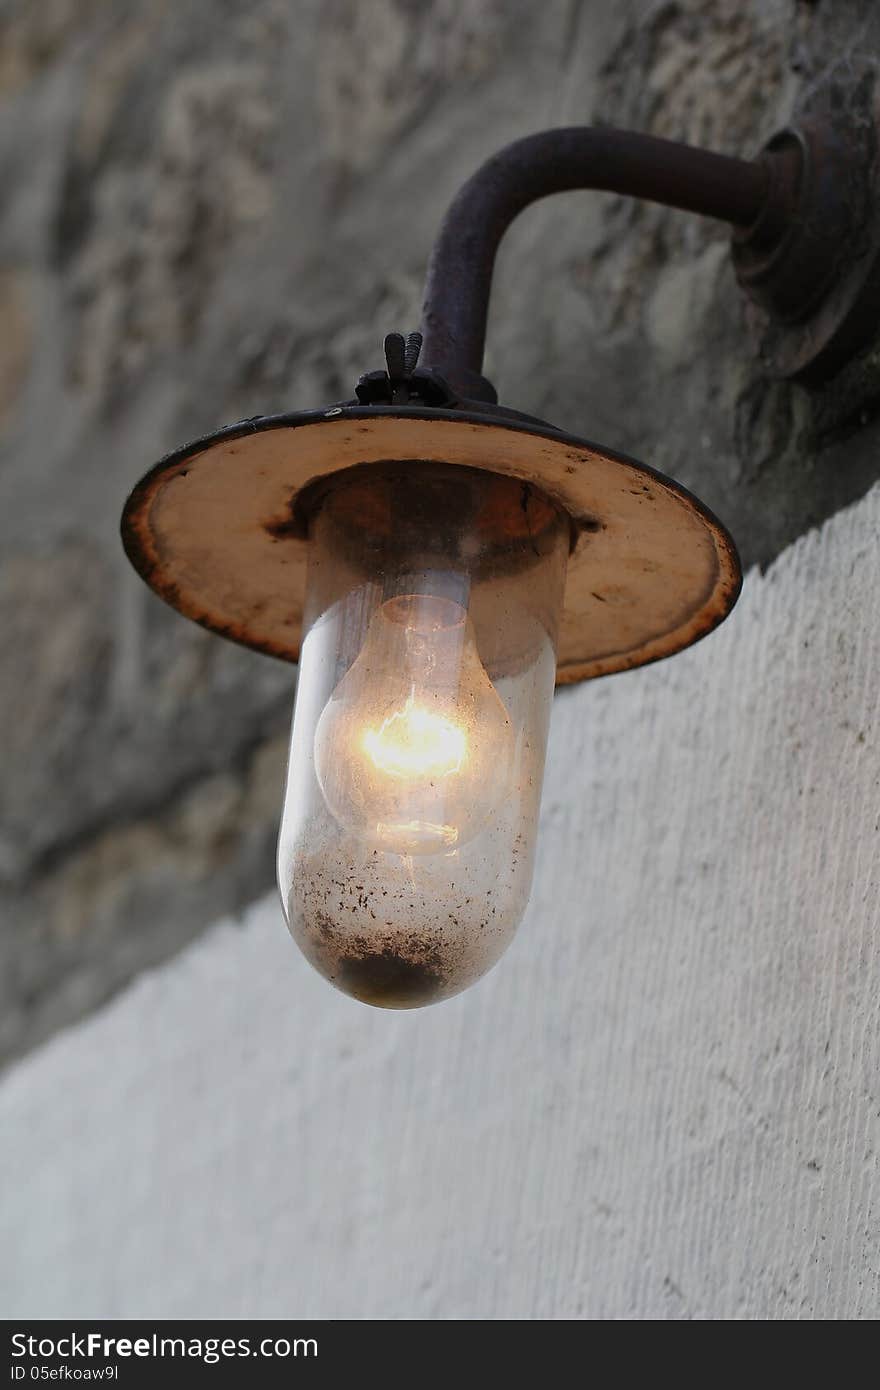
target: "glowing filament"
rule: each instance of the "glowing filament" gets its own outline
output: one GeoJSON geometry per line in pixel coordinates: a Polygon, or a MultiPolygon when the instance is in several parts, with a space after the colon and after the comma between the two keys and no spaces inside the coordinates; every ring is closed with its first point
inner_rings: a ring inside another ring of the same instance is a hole
{"type": "Polygon", "coordinates": [[[378,730],[369,728],[363,732],[362,746],[377,770],[395,778],[417,778],[444,777],[460,771],[467,752],[466,732],[457,724],[416,703],[412,690],[403,707],[384,720],[378,730]]]}

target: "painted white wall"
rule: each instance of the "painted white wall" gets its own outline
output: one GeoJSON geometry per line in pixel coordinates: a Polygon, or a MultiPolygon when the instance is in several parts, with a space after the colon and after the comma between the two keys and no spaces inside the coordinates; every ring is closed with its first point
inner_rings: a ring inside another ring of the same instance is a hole
{"type": "Polygon", "coordinates": [[[481,985],[448,1004],[412,1014],[381,1014],[336,994],[313,974],[288,939],[274,899],[259,902],[242,922],[223,922],[181,956],[18,1065],[0,1085],[2,1310],[8,1316],[703,1317],[875,1317],[880,1310],[880,933],[878,929],[880,590],[880,489],[786,552],[767,575],[751,574],[736,616],[718,634],[676,660],[561,695],[555,712],[537,883],[516,945],[481,985]]]}

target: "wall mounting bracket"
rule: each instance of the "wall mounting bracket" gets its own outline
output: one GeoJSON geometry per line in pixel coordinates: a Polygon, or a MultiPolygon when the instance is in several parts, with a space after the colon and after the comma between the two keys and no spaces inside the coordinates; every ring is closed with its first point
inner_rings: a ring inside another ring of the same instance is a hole
{"type": "Polygon", "coordinates": [[[560,128],[525,137],[494,154],[463,186],[446,214],[430,260],[422,319],[422,362],[471,400],[495,401],[495,391],[481,374],[492,272],[500,239],[518,212],[549,194],[583,188],[613,191],[723,220],[733,225],[732,257],[737,278],[749,300],[749,316],[763,366],[773,376],[800,378],[811,385],[835,373],[873,334],[880,302],[880,217],[878,213],[878,168],[873,72],[865,72],[854,79],[817,88],[796,124],[774,136],[755,160],[739,159],[639,133],[603,127],[560,128]]]}

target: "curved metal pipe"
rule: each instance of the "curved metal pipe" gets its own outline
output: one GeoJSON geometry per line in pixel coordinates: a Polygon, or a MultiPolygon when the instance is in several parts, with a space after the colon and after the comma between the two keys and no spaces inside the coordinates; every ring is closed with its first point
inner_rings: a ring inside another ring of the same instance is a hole
{"type": "Polygon", "coordinates": [[[493,267],[498,246],[507,227],[520,211],[543,196],[576,189],[594,189],[626,194],[748,227],[757,221],[768,199],[770,179],[766,161],[749,162],[651,136],[611,128],[573,127],[548,130],[514,142],[490,158],[463,186],[447,212],[429,262],[422,322],[424,341],[421,360],[467,394],[478,395],[493,267]]]}

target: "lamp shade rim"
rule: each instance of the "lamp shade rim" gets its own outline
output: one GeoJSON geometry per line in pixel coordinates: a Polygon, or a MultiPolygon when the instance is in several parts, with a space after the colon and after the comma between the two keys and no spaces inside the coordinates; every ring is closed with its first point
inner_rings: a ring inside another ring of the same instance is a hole
{"type": "Polygon", "coordinates": [[[680,651],[713,630],[730,613],[742,585],[736,546],[723,524],[683,485],[643,463],[529,417],[499,408],[448,409],[419,406],[345,404],[318,411],[294,412],[244,419],[168,453],[134,488],[125,504],[121,530],[126,554],[143,579],[172,607],[214,632],[275,657],[296,662],[300,645],[308,542],[295,506],[301,492],[341,470],[374,462],[430,460],[480,468],[518,478],[544,492],[572,518],[576,539],[570,559],[558,648],[557,683],[571,683],[643,665],[680,651]]]}

